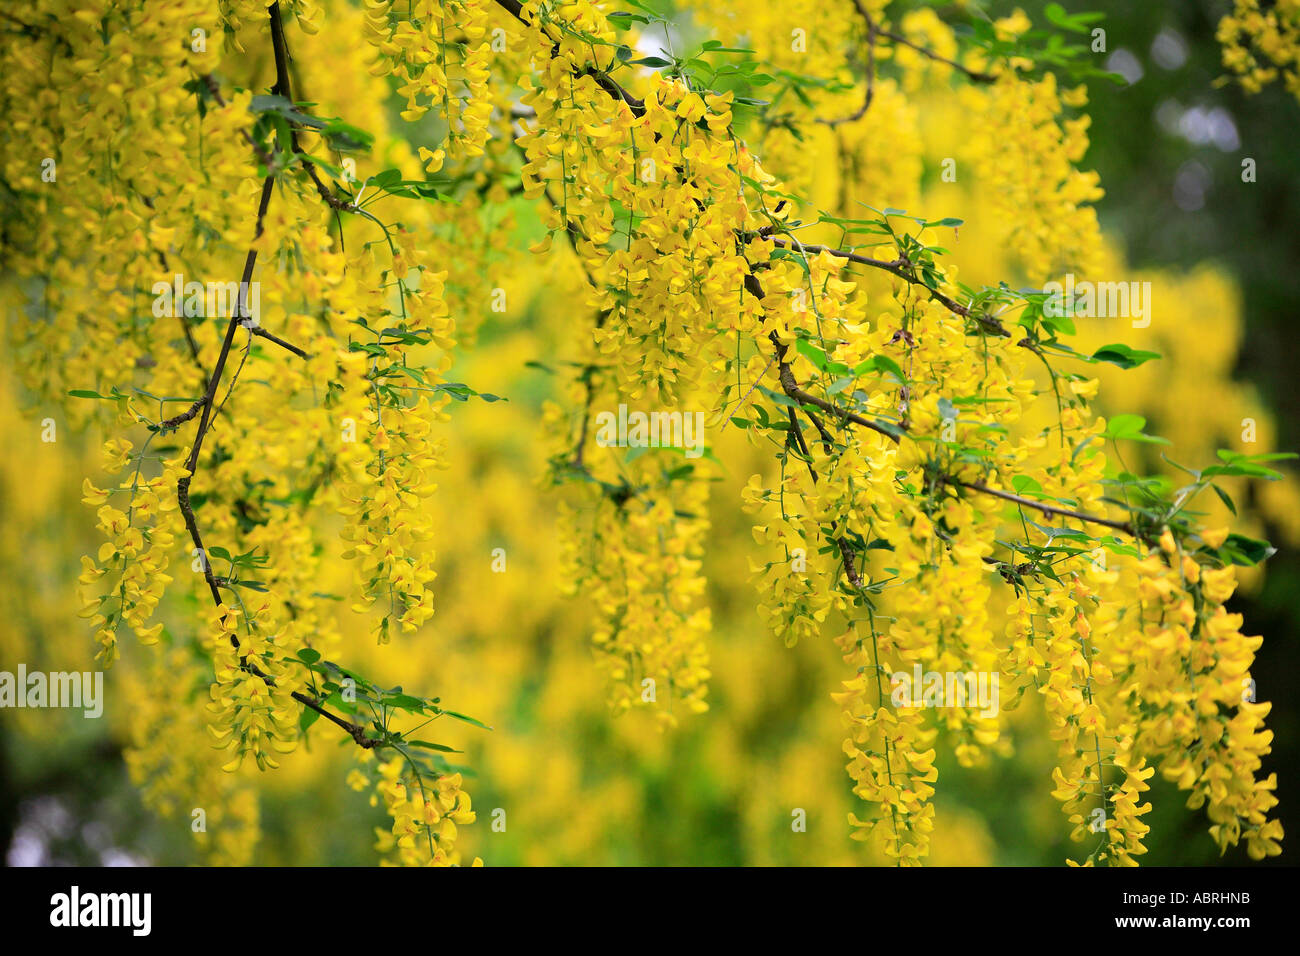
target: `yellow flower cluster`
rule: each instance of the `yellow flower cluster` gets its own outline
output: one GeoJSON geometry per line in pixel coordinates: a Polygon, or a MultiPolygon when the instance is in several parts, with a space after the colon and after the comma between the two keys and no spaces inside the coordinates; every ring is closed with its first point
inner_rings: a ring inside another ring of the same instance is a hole
{"type": "MultiPolygon", "coordinates": [[[[565,593],[584,595],[596,611],[599,623],[591,636],[600,671],[606,675],[611,712],[618,715],[634,707],[650,707],[663,727],[677,724],[676,705],[684,706],[686,713],[701,713],[709,709],[706,701],[709,659],[705,640],[711,629],[711,612],[703,600],[706,581],[701,572],[701,552],[709,524],[707,517],[707,484],[702,480],[664,482],[621,498],[591,491],[563,504],[559,516],[563,545],[562,581],[565,593]]],[[[636,471],[653,475],[648,467],[636,471]]]]}
{"type": "MultiPolygon", "coordinates": [[[[1251,859],[1280,854],[1281,822],[1267,816],[1276,803],[1276,775],[1257,780],[1262,757],[1269,752],[1273,734],[1262,726],[1271,705],[1257,701],[1249,670],[1262,638],[1241,635],[1242,615],[1227,612],[1223,606],[1236,588],[1234,567],[1205,568],[1184,553],[1166,531],[1158,554],[1147,555],[1142,564],[1140,628],[1121,647],[1119,660],[1128,663],[1129,684],[1124,688],[1131,699],[1142,702],[1136,714],[1138,750],[1158,756],[1161,775],[1192,793],[1187,804],[1194,809],[1205,805],[1214,839],[1224,849],[1245,838],[1251,859]]],[[[1207,542],[1222,541],[1227,529],[1202,534],[1207,542]]]]}
{"type": "Polygon", "coordinates": [[[1280,0],[1267,4],[1254,0],[1234,0],[1232,11],[1218,23],[1216,37],[1223,48],[1222,55],[1223,63],[1236,77],[1246,92],[1256,93],[1280,78],[1288,92],[1300,98],[1300,3],[1295,0],[1280,0]]]}
{"type": "MultiPolygon", "coordinates": [[[[592,305],[608,315],[594,337],[602,361],[610,366],[627,398],[676,404],[699,383],[699,342],[709,340],[708,328],[734,312],[742,267],[732,233],[737,212],[736,179],[728,164],[748,165],[728,140],[729,102],[727,96],[702,97],[676,82],[655,81],[638,116],[625,102],[613,103],[589,75],[572,81],[559,97],[541,83],[523,98],[538,114],[518,141],[529,158],[522,171],[526,195],[549,197],[552,207],[549,226],[560,230],[571,224],[586,240],[580,249],[598,291],[592,305]],[[611,199],[623,207],[616,217],[611,199]]],[[[571,69],[560,59],[550,59],[548,50],[534,58],[547,75],[571,69]]]]}
{"type": "Polygon", "coordinates": [[[934,829],[935,807],[930,801],[938,776],[933,745],[938,731],[928,726],[920,710],[887,708],[884,669],[875,632],[867,640],[851,629],[835,641],[858,676],[843,682],[844,690],[830,695],[843,709],[842,721],[848,733],[842,748],[848,757],[848,774],[854,782],[853,793],[868,803],[870,812],[865,820],[851,812],[852,839],[867,842],[900,865],[919,866],[930,850],[930,836],[934,829]]]}
{"type": "Polygon", "coordinates": [[[775,559],[752,567],[759,599],[758,612],[771,630],[789,646],[818,634],[831,608],[840,558],[839,552],[824,553],[818,545],[822,521],[815,509],[802,513],[796,510],[802,504],[813,504],[816,500],[814,491],[805,487],[812,479],[800,468],[789,467],[779,490],[761,488],[761,476],[753,475],[743,494],[748,511],[760,515],[764,523],[753,527],[754,541],[768,553],[775,553],[775,559]]]}
{"type": "Polygon", "coordinates": [[[1140,840],[1149,828],[1137,818],[1151,809],[1150,804],[1137,805],[1138,794],[1148,788],[1144,781],[1155,772],[1131,754],[1132,738],[1117,739],[1112,749],[1109,739],[1115,735],[1101,700],[1113,677],[1099,657],[1098,643],[1092,639],[1092,625],[1083,611],[1090,593],[1086,585],[1076,579],[1070,591],[1051,591],[1037,600],[1047,630],[1041,654],[1044,682],[1040,688],[1052,726],[1052,736],[1058,740],[1060,765],[1052,771],[1057,788],[1053,793],[1075,826],[1070,836],[1077,841],[1084,840],[1088,833],[1101,834],[1099,846],[1088,856],[1087,864],[1115,861],[1119,865],[1136,865],[1133,857],[1146,852],[1140,840]],[[1123,775],[1122,784],[1107,784],[1104,773],[1107,765],[1123,775]]]}
{"type": "MultiPolygon", "coordinates": [[[[392,822],[390,830],[376,828],[376,850],[385,857],[385,865],[420,866],[460,866],[461,856],[455,845],[459,826],[473,823],[476,818],[469,795],[462,788],[461,773],[443,774],[427,781],[413,769],[409,771],[406,759],[400,756],[385,760],[377,759],[372,751],[365,751],[362,759],[367,765],[374,764],[374,792],[370,798],[371,806],[383,805],[392,822]]],[[[349,773],[349,785],[358,790],[370,787],[371,780],[358,769],[349,773]]],[[[476,857],[472,866],[482,866],[482,860],[476,857]]]]}
{"type": "Polygon", "coordinates": [[[100,647],[95,659],[108,668],[121,656],[116,642],[122,626],[126,625],[144,645],[157,642],[164,626],[161,622],[149,624],[171,578],[166,572],[183,530],[176,499],[176,482],[188,473],[179,461],[165,461],[161,474],[151,478],[141,476],[148,445],[132,456],[132,443],[122,439],[109,439],[104,446],[103,463],[105,472],[123,475],[117,489],[99,489],[86,478],[83,483],[83,503],[97,508],[98,528],[106,538],[95,559],[84,555],[80,577],[82,616],[88,617],[100,647]],[[134,463],[134,469],[126,472],[129,463],[134,463]],[[109,501],[114,497],[120,508],[109,501]]]}
{"type": "Polygon", "coordinates": [[[1091,119],[1086,114],[1065,120],[1061,115],[1067,106],[1080,106],[1086,90],[1061,91],[1052,72],[1032,81],[1006,72],[990,85],[961,87],[960,98],[972,121],[970,138],[960,146],[958,157],[973,164],[978,188],[992,198],[998,221],[1010,224],[1004,239],[1030,280],[1040,283],[1071,269],[1081,274],[1094,274],[1100,249],[1100,233],[1095,211],[1089,204],[1103,197],[1098,174],[1075,168],[1088,148],[1087,129],[1091,119]]]}
{"type": "MultiPolygon", "coordinates": [[[[404,633],[416,632],[434,613],[432,591],[434,551],[426,544],[433,536],[432,524],[419,503],[436,489],[432,472],[443,466],[443,443],[432,435],[434,425],[447,419],[443,409],[450,398],[435,391],[439,369],[449,363],[445,357],[434,367],[407,360],[427,342],[447,350],[452,344],[453,324],[443,297],[443,274],[420,270],[418,287],[411,287],[409,275],[423,256],[411,234],[403,231],[393,237],[395,251],[387,274],[397,286],[400,316],[382,308],[384,289],[372,292],[377,312],[371,341],[362,340],[371,358],[363,376],[367,380],[369,405],[361,416],[345,418],[343,438],[350,479],[342,485],[339,512],[349,520],[339,535],[347,546],[343,558],[358,558],[357,581],[365,599],[354,608],[364,612],[378,602],[385,613],[375,623],[376,639],[383,644],[391,638],[390,627],[399,626],[404,633]]],[[[356,396],[357,389],[344,384],[342,394],[356,396]]],[[[355,382],[356,365],[347,365],[355,382]]]]}
{"type": "Polygon", "coordinates": [[[413,4],[391,0],[366,0],[365,39],[379,54],[370,72],[404,81],[396,91],[407,100],[401,117],[408,122],[417,122],[434,106],[447,128],[447,141],[437,149],[420,148],[420,156],[430,174],[440,171],[449,154],[457,158],[478,156],[483,153],[494,103],[487,88],[493,51],[490,42],[484,40],[486,0],[421,0],[413,4]]]}
{"type": "Polygon", "coordinates": [[[238,769],[246,756],[251,755],[260,770],[276,769],[279,765],[272,753],[289,753],[298,746],[297,717],[301,709],[291,696],[300,686],[288,664],[278,657],[276,643],[265,634],[269,624],[266,604],[249,611],[222,604],[214,612],[207,642],[216,677],[210,689],[211,734],[216,746],[231,758],[221,769],[232,772],[238,769]]]}

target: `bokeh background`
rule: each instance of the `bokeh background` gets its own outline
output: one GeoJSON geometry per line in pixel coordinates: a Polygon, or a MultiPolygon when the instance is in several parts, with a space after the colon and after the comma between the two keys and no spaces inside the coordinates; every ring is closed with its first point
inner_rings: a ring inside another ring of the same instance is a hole
{"type": "MultiPolygon", "coordinates": [[[[842,762],[838,709],[828,695],[847,674],[829,638],[785,648],[759,622],[748,574],[749,525],[738,491],[771,457],[733,432],[716,436],[716,452],[726,466],[713,494],[706,564],[714,622],[711,709],[664,733],[646,712],[611,719],[589,648],[591,611],[560,575],[554,492],[541,483],[549,450],[538,437],[543,404],[566,397],[562,379],[584,322],[581,272],[559,242],[545,258],[523,251],[541,232],[535,209],[520,199],[497,211],[508,226],[491,285],[506,288],[511,310],[462,317],[467,341],[451,377],[510,402],[457,404],[448,431],[451,464],[434,499],[440,560],[437,615],[418,637],[380,648],[353,641],[359,665],[380,682],[418,688],[493,724],[492,732],[448,727],[446,740],[463,750],[479,822],[463,830],[461,847],[490,864],[852,864],[877,862],[847,836],[855,802],[842,762]],[[494,548],[507,549],[506,573],[491,571],[494,548]],[[791,830],[794,809],[807,811],[807,832],[791,830]],[[506,811],[505,832],[490,829],[496,808],[506,811]]],[[[1150,431],[1173,439],[1175,460],[1204,464],[1217,448],[1283,452],[1300,448],[1300,384],[1293,373],[1295,303],[1300,300],[1299,103],[1276,84],[1255,97],[1215,81],[1223,73],[1213,29],[1229,4],[1212,0],[1141,3],[1094,0],[1067,8],[1105,11],[1106,66],[1128,81],[1091,84],[1092,145],[1082,165],[1099,171],[1106,195],[1097,208],[1110,245],[1110,273],[1153,282],[1156,312],[1150,329],[1080,328],[1083,342],[1122,341],[1166,356],[1133,371],[1104,373],[1103,406],[1146,415],[1150,431]],[[1257,421],[1257,444],[1240,444],[1244,418],[1257,421]],[[1241,181],[1246,157],[1257,161],[1257,182],[1241,181]]],[[[150,689],[127,663],[108,674],[108,712],[95,722],[52,711],[0,711],[0,842],[8,864],[199,863],[186,807],[163,817],[144,805],[122,758],[150,689]]],[[[82,477],[94,472],[101,436],[64,427],[53,444],[39,440],[43,410],[0,370],[0,666],[47,670],[87,669],[93,644],[72,597],[80,556],[99,547],[91,512],[80,503],[82,477]]],[[[1031,705],[1011,722],[1011,753],[970,771],[941,761],[932,863],[953,865],[1060,864],[1070,850],[1067,823],[1049,793],[1053,754],[1031,705]]],[[[1300,523],[1293,470],[1284,483],[1233,486],[1245,527],[1279,547],[1262,572],[1251,572],[1232,606],[1264,640],[1255,672],[1277,741],[1265,770],[1278,773],[1282,820],[1291,824],[1300,740],[1293,675],[1300,672],[1300,523]]],[[[257,788],[262,833],[253,863],[370,864],[383,812],[344,784],[351,754],[320,730],[257,788]]],[[[994,280],[1007,274],[1000,247],[979,226],[992,212],[976,187],[941,183],[937,163],[953,130],[971,121],[954,102],[919,102],[919,128],[927,157],[916,208],[968,222],[952,251],[965,279],[994,280]]],[[[1171,785],[1154,782],[1148,864],[1246,863],[1244,848],[1220,857],[1201,813],[1187,810],[1171,785]]],[[[1043,3],[988,3],[992,16],[1020,8],[1041,24],[1043,3]]],[[[346,591],[351,571],[339,564],[320,590],[346,591]]],[[[711,35],[682,10],[682,42],[711,35]]],[[[837,173],[829,168],[815,190],[833,196],[837,173]]]]}

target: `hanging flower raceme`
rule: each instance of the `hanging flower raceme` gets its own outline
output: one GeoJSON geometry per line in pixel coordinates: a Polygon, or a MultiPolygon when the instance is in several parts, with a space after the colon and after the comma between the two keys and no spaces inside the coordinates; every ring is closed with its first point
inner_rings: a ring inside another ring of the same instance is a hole
{"type": "MultiPolygon", "coordinates": [[[[476,819],[468,793],[462,789],[461,773],[442,774],[426,778],[402,756],[385,760],[375,757],[373,751],[366,751],[363,756],[365,771],[353,770],[349,775],[349,785],[358,790],[363,790],[373,784],[374,791],[370,799],[372,806],[382,805],[392,821],[390,829],[376,828],[376,850],[385,857],[384,865],[421,866],[456,866],[461,864],[461,855],[456,846],[459,825],[468,825],[476,819]]],[[[476,857],[471,865],[482,866],[482,860],[476,857]]]]}
{"type": "Polygon", "coordinates": [[[293,700],[293,693],[302,687],[291,666],[277,657],[275,641],[265,634],[270,622],[264,605],[248,613],[242,607],[230,607],[223,604],[215,610],[207,641],[214,662],[215,678],[210,691],[211,733],[217,747],[225,751],[231,760],[221,769],[231,771],[238,769],[245,757],[251,755],[260,770],[273,769],[279,766],[272,753],[289,753],[297,746],[299,705],[293,700]]]}

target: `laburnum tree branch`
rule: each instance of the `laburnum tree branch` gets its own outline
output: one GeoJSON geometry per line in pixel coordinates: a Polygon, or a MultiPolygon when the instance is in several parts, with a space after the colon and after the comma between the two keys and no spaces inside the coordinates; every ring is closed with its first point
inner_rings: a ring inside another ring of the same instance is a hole
{"type": "Polygon", "coordinates": [[[855,112],[839,119],[821,121],[827,125],[833,127],[856,121],[865,115],[873,102],[876,67],[876,45],[879,31],[872,17],[859,0],[853,0],[854,6],[866,22],[867,28],[867,46],[866,87],[862,104],[855,112]]]}
{"type": "Polygon", "coordinates": [[[975,321],[988,333],[1004,337],[1012,335],[999,320],[984,313],[973,311],[926,283],[915,271],[915,265],[904,255],[892,260],[881,260],[852,251],[816,244],[803,244],[772,235],[775,227],[764,227],[755,233],[747,234],[769,239],[779,248],[797,248],[804,253],[816,255],[824,252],[834,257],[887,272],[926,291],[930,298],[939,303],[955,315],[975,321]]]}
{"type": "Polygon", "coordinates": [[[973,70],[926,47],[911,40],[904,35],[893,31],[876,29],[877,35],[888,39],[896,43],[910,48],[925,57],[932,60],[949,66],[964,74],[970,81],[985,84],[994,83],[998,79],[995,75],[973,70]]]}
{"type": "MultiPolygon", "coordinates": [[[[199,423],[186,463],[186,474],[177,481],[178,506],[194,546],[198,549],[205,579],[215,606],[223,606],[220,590],[223,583],[213,574],[190,498],[190,487],[198,465],[204,440],[215,418],[215,399],[232,347],[236,331],[248,319],[246,297],[255,269],[258,256],[256,241],[263,235],[266,216],[277,173],[271,161],[246,132],[242,134],[268,170],[261,189],[255,222],[254,241],[246,255],[236,304],[227,327],[220,351],[203,396],[185,412],[161,423],[160,429],[172,430],[199,415],[199,423]]],[[[315,698],[299,691],[292,691],[292,698],[344,730],[363,748],[371,749],[385,745],[385,740],[368,736],[364,728],[329,711],[315,698]]],[[[278,2],[269,7],[269,13],[277,74],[274,92],[291,99],[287,52],[278,2]]],[[[248,326],[250,333],[267,339],[304,358],[308,357],[304,351],[257,326],[248,326]]],[[[219,103],[225,105],[214,80],[208,75],[204,80],[219,103]]],[[[247,661],[244,665],[271,685],[274,681],[247,661]]],[[[322,195],[327,193],[308,164],[308,170],[322,195]]],[[[240,645],[237,636],[231,633],[230,640],[237,649],[240,645]]]]}
{"type": "MultiPolygon", "coordinates": [[[[957,316],[973,319],[984,329],[1006,337],[1011,334],[993,317],[976,313],[924,282],[913,270],[913,265],[904,255],[892,261],[875,259],[856,253],[818,245],[802,245],[801,250],[815,254],[823,252],[854,262],[886,271],[907,282],[924,288],[933,299],[957,316]]],[[[890,429],[804,390],[796,380],[787,357],[788,348],[773,330],[768,334],[775,350],[780,384],[785,394],[797,403],[805,415],[812,415],[806,406],[811,405],[835,415],[846,425],[859,425],[883,434],[897,444],[901,428],[890,429]]],[[[1052,515],[1112,528],[1139,538],[1140,532],[1130,523],[1084,512],[1061,508],[993,488],[982,482],[967,482],[950,475],[938,475],[937,480],[942,483],[999,498],[1052,515]]],[[[592,66],[581,72],[592,77],[600,89],[613,99],[628,104],[638,116],[637,105],[644,112],[644,105],[604,71],[592,66]]],[[[994,76],[973,71],[891,31],[873,30],[930,58],[954,67],[976,82],[993,82],[994,76]]],[[[851,582],[858,580],[852,547],[842,537],[836,541],[840,547],[846,574],[851,582]]],[[[745,290],[761,300],[766,294],[751,265],[743,281],[745,290]]],[[[496,0],[497,4],[521,22],[531,25],[518,0],[496,0]]],[[[766,228],[753,235],[770,239],[775,245],[786,246],[785,240],[769,235],[774,229],[766,228]]],[[[874,23],[861,5],[856,4],[873,28],[874,23]]],[[[552,57],[559,56],[557,48],[552,51],[552,57]]],[[[810,417],[823,433],[820,423],[810,417]]]]}
{"type": "Polygon", "coordinates": [[[956,61],[943,56],[931,49],[915,42],[900,33],[882,28],[872,17],[861,0],[851,0],[858,14],[865,22],[873,42],[875,37],[883,37],[897,44],[905,46],[933,61],[945,64],[962,73],[972,82],[983,83],[991,83],[996,81],[997,77],[991,74],[973,70],[956,61]]]}
{"type": "MultiPolygon", "coordinates": [[[[290,60],[279,3],[270,4],[269,11],[273,49],[277,79],[275,92],[291,101],[289,61],[290,60]]],[[[324,184],[310,160],[303,160],[302,164],[322,200],[337,212],[343,211],[352,212],[356,209],[354,205],[338,197],[324,184]]],[[[290,146],[296,156],[303,157],[307,155],[299,143],[295,124],[290,119],[290,146]]]]}
{"type": "Polygon", "coordinates": [[[1134,537],[1140,536],[1132,523],[1060,507],[1031,499],[999,489],[992,488],[981,482],[967,482],[942,474],[939,479],[942,483],[975,491],[1015,503],[1020,506],[1040,511],[1046,515],[1069,518],[1114,529],[1134,537]]]}
{"type": "Polygon", "coordinates": [[[863,104],[853,113],[837,119],[817,121],[829,126],[834,127],[861,119],[868,111],[873,100],[876,68],[876,46],[879,39],[884,38],[913,50],[930,60],[944,64],[963,73],[972,82],[991,83],[996,81],[996,77],[991,74],[973,70],[926,47],[911,40],[902,34],[882,28],[871,15],[861,0],[852,0],[857,13],[865,23],[867,31],[866,87],[863,104]]]}
{"type": "Polygon", "coordinates": [[[250,326],[249,329],[252,335],[264,338],[274,343],[300,357],[304,359],[310,358],[307,352],[277,336],[264,328],[260,326],[250,326]]]}

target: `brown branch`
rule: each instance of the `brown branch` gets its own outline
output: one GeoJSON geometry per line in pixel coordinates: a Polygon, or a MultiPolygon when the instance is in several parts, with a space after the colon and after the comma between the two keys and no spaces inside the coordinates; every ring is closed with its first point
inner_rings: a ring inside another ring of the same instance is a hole
{"type": "MultiPolygon", "coordinates": [[[[988,331],[998,335],[1011,335],[998,320],[986,315],[972,315],[971,311],[944,294],[932,288],[907,269],[913,264],[904,257],[891,261],[879,260],[848,251],[817,245],[804,245],[803,250],[816,253],[825,251],[832,255],[889,272],[926,290],[932,298],[960,317],[973,319],[988,331]]],[[[628,104],[638,116],[644,114],[644,103],[629,93],[608,75],[594,68],[588,68],[584,73],[597,78],[598,84],[611,98],[628,104]]],[[[982,79],[986,74],[976,74],[902,38],[895,34],[879,31],[882,35],[903,43],[965,72],[973,79],[982,79]]],[[[516,0],[495,0],[496,3],[525,25],[532,25],[523,15],[521,4],[516,0]]],[[[785,247],[785,240],[770,236],[770,226],[758,231],[759,236],[771,238],[776,245],[785,247]]],[[[552,50],[552,56],[558,55],[558,50],[552,50]]]]}
{"type": "Polygon", "coordinates": [[[973,70],[909,39],[900,33],[881,29],[877,31],[879,35],[910,48],[931,60],[947,65],[962,73],[973,82],[985,84],[996,82],[997,76],[973,70]]]}
{"type": "Polygon", "coordinates": [[[304,359],[309,359],[310,355],[300,348],[275,335],[264,328],[260,326],[247,326],[252,335],[262,337],[276,344],[298,356],[304,359]]]}
{"type": "Polygon", "coordinates": [[[199,410],[203,407],[204,399],[200,398],[192,404],[188,410],[173,417],[162,421],[159,425],[160,430],[165,431],[176,429],[180,425],[191,420],[198,414],[199,410]]]}
{"type": "Polygon", "coordinates": [[[776,332],[772,331],[768,334],[776,349],[779,381],[783,391],[787,396],[803,404],[813,405],[834,415],[846,422],[863,426],[885,436],[897,444],[898,436],[878,423],[852,412],[807,391],[798,385],[787,358],[788,348],[779,338],[776,332]]]}
{"type": "Polygon", "coordinates": [[[944,57],[896,32],[883,29],[872,17],[861,0],[852,0],[855,9],[865,23],[867,30],[868,59],[866,73],[866,90],[863,104],[853,114],[834,120],[817,120],[823,124],[833,127],[857,120],[866,114],[873,100],[876,65],[876,43],[878,38],[883,37],[896,43],[910,48],[931,60],[945,64],[961,72],[974,83],[992,83],[997,79],[993,75],[972,70],[951,59],[944,57]]]}
{"type": "MultiPolygon", "coordinates": [[[[290,90],[289,54],[278,2],[269,7],[272,41],[277,77],[275,92],[292,101],[290,90]]],[[[321,180],[311,160],[303,159],[303,166],[323,201],[335,211],[356,212],[356,206],[336,196],[321,180]]],[[[298,125],[290,119],[290,143],[293,153],[300,157],[308,157],[307,153],[302,149],[297,136],[298,125]]]]}
{"type": "Polygon", "coordinates": [[[876,44],[878,29],[874,21],[860,0],[853,0],[854,6],[865,21],[867,26],[868,59],[866,73],[866,89],[863,103],[853,114],[836,120],[822,120],[827,125],[833,127],[858,120],[864,116],[873,102],[876,67],[876,44]]]}
{"type": "Polygon", "coordinates": [[[949,475],[940,475],[938,479],[941,483],[964,488],[992,496],[1040,511],[1046,516],[1056,516],[1074,519],[1114,529],[1135,537],[1142,537],[1132,523],[1104,517],[1048,504],[1030,499],[1008,492],[992,488],[981,482],[966,482],[949,475]]]}
{"type": "Polygon", "coordinates": [[[366,749],[373,749],[389,745],[384,739],[369,737],[362,726],[344,719],[327,710],[315,699],[301,692],[295,691],[290,695],[296,700],[338,726],[350,734],[358,745],[366,749]]]}
{"type": "Polygon", "coordinates": [[[0,11],[0,16],[14,25],[18,27],[20,31],[30,37],[35,38],[42,36],[44,32],[43,28],[28,23],[11,14],[6,11],[0,11]]]}
{"type": "MultiPolygon", "coordinates": [[[[288,69],[288,54],[279,6],[277,2],[268,8],[272,26],[272,37],[277,73],[277,80],[271,91],[292,101],[288,69]]],[[[298,157],[307,157],[302,164],[322,200],[333,210],[347,212],[355,212],[357,207],[336,195],[324,184],[307,154],[298,141],[296,131],[301,126],[289,119],[291,151],[298,157]]],[[[240,129],[240,135],[254,151],[262,165],[269,170],[273,163],[273,157],[260,147],[246,130],[240,129]]],[[[214,100],[222,107],[228,105],[214,77],[210,74],[203,74],[201,78],[214,100]]]]}
{"type": "MultiPolygon", "coordinates": [[[[804,405],[812,405],[834,414],[847,424],[861,425],[886,436],[897,444],[899,437],[879,424],[849,411],[800,387],[787,360],[788,348],[773,329],[768,335],[776,350],[781,386],[786,395],[804,405]]],[[[1137,538],[1143,537],[1131,523],[1042,503],[1007,492],[992,488],[982,482],[967,482],[950,475],[938,475],[939,482],[993,496],[1039,510],[1046,515],[1056,515],[1115,529],[1137,538]]],[[[751,273],[745,277],[745,289],[760,300],[765,299],[765,293],[758,279],[751,273]]],[[[829,434],[813,419],[829,448],[829,434]]],[[[843,554],[848,546],[842,539],[836,539],[843,554]]],[[[799,434],[801,448],[808,454],[799,434]]]]}
{"type": "Polygon", "coordinates": [[[765,227],[754,233],[742,233],[742,238],[753,236],[770,239],[777,247],[790,249],[795,247],[805,253],[816,255],[824,252],[832,256],[887,272],[926,291],[933,300],[938,302],[955,315],[975,321],[988,333],[1004,337],[1012,335],[999,320],[984,313],[977,313],[927,284],[914,272],[914,264],[903,255],[893,260],[881,260],[850,251],[817,244],[804,244],[771,235],[772,227],[765,227]]]}
{"type": "MultiPolygon", "coordinates": [[[[778,376],[782,389],[787,396],[803,404],[810,404],[834,414],[843,420],[869,428],[897,442],[897,436],[879,424],[842,408],[803,389],[794,377],[788,357],[788,348],[781,340],[774,329],[768,335],[775,348],[778,367],[778,376]]],[[[744,288],[760,302],[767,297],[758,278],[751,271],[744,277],[744,288]]],[[[829,438],[824,429],[820,429],[823,434],[823,440],[829,438]]]]}
{"type": "MultiPolygon", "coordinates": [[[[214,401],[232,346],[236,329],[248,319],[245,299],[257,261],[256,241],[263,235],[265,220],[277,172],[269,163],[265,163],[268,173],[263,183],[258,205],[253,243],[247,253],[238,297],[227,327],[223,343],[204,395],[184,413],[161,423],[162,428],[174,428],[202,413],[186,465],[187,474],[177,481],[177,501],[188,532],[202,559],[203,573],[215,605],[224,606],[219,588],[230,585],[214,576],[190,500],[190,487],[199,459],[204,439],[214,419],[214,401]]],[[[360,746],[371,749],[381,746],[384,741],[367,736],[363,728],[328,711],[312,697],[295,690],[292,697],[349,733],[360,746]]],[[[288,97],[287,56],[277,51],[277,78],[275,90],[288,97]]],[[[260,334],[306,358],[303,351],[260,329],[260,334]]],[[[279,2],[269,8],[274,36],[280,21],[279,2]]],[[[244,666],[273,686],[274,680],[246,661],[244,666]]],[[[236,649],[241,644],[233,632],[229,638],[236,649]]],[[[278,34],[283,44],[283,27],[279,25],[278,34]]],[[[259,329],[249,328],[256,335],[259,329]]],[[[245,132],[244,139],[252,142],[245,132]]],[[[209,76],[208,83],[215,85],[209,76]]]]}
{"type": "MultiPolygon", "coordinates": [[[[236,330],[241,323],[246,307],[244,299],[255,268],[257,252],[255,245],[247,253],[238,297],[227,327],[223,343],[204,395],[186,412],[161,424],[171,429],[201,413],[197,431],[186,462],[187,475],[179,479],[177,485],[178,505],[195,547],[199,549],[202,559],[205,579],[216,605],[222,604],[219,587],[210,566],[190,500],[189,492],[204,440],[212,421],[213,404],[231,348],[236,330]]],[[[257,214],[254,241],[263,235],[265,217],[275,179],[273,170],[263,182],[257,214]]]]}

